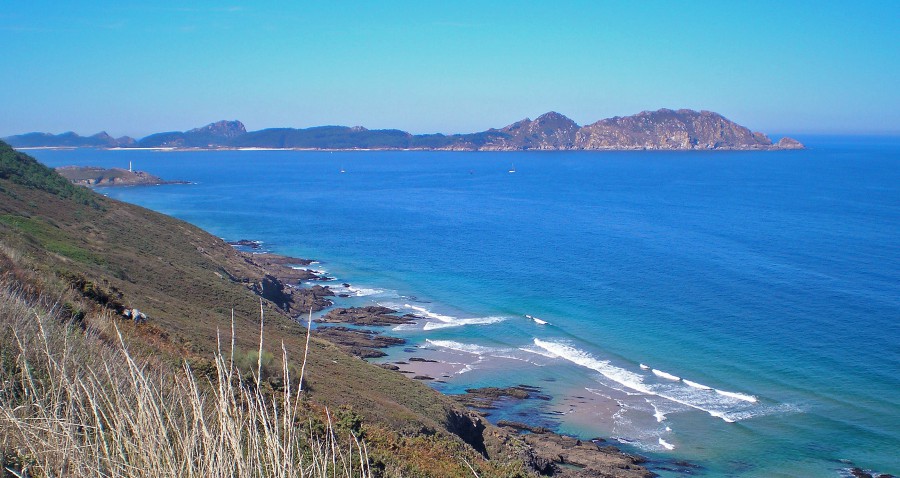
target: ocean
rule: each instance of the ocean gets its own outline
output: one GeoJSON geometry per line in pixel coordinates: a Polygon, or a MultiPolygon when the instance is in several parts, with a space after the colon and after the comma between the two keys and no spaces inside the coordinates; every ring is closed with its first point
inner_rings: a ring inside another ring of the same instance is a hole
{"type": "Polygon", "coordinates": [[[47,165],[129,166],[172,180],[188,180],[194,184],[102,189],[105,194],[186,220],[228,240],[259,239],[265,250],[312,259],[351,297],[338,299],[337,306],[379,304],[426,317],[423,321],[385,332],[408,339],[409,344],[389,350],[388,362],[416,356],[438,356],[456,367],[431,385],[447,394],[478,386],[534,385],[551,399],[512,403],[488,417],[528,422],[586,438],[600,437],[651,458],[651,468],[663,476],[847,476],[850,466],[900,476],[900,137],[803,137],[808,150],[760,152],[648,152],[190,151],[27,150],[47,165]],[[697,467],[671,466],[679,459],[697,467]]]}

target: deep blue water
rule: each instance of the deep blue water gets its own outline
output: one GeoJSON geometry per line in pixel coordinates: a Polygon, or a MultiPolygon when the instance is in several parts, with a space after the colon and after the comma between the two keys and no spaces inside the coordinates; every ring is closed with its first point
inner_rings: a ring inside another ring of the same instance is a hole
{"type": "MultiPolygon", "coordinates": [[[[700,464],[707,476],[839,476],[851,464],[880,472],[900,473],[900,138],[806,138],[809,150],[796,152],[525,152],[519,153],[238,151],[192,152],[42,150],[28,151],[48,165],[134,166],[165,178],[195,181],[190,185],[105,189],[108,195],[182,218],[227,239],[260,239],[268,250],[318,259],[330,275],[353,284],[351,304],[376,302],[429,316],[427,321],[391,332],[425,348],[454,357],[466,368],[434,386],[451,393],[474,385],[537,384],[555,398],[538,406],[522,405],[500,413],[584,436],[608,436],[651,456],[685,459],[700,464]],[[543,326],[525,315],[549,322],[543,326]]],[[[409,357],[411,351],[392,350],[391,359],[409,357]]]]}

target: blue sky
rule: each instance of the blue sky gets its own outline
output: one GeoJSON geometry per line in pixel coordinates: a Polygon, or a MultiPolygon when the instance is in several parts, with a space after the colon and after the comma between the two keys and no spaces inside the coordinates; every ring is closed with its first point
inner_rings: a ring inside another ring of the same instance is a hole
{"type": "Polygon", "coordinates": [[[157,131],[188,129],[221,119],[240,119],[252,130],[278,126],[301,127],[332,124],[401,129],[416,133],[480,131],[555,110],[584,125],[606,117],[665,107],[714,110],[752,129],[772,133],[900,133],[900,2],[771,2],[679,1],[489,2],[485,1],[297,2],[65,2],[61,1],[5,1],[0,12],[0,136],[33,131],[126,134],[139,137],[157,131]]]}

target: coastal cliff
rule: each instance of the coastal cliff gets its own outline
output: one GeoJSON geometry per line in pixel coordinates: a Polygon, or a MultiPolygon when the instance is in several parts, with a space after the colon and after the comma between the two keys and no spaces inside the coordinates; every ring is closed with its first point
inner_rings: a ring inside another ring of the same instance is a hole
{"type": "Polygon", "coordinates": [[[247,132],[241,121],[221,121],[183,132],[156,133],[139,140],[128,138],[114,140],[103,132],[86,139],[71,133],[56,136],[43,133],[31,133],[3,138],[14,147],[93,147],[102,148],[123,147],[190,149],[223,149],[246,148],[351,150],[357,149],[487,151],[555,150],[768,150],[803,149],[803,144],[791,138],[783,138],[775,143],[763,133],[751,131],[717,113],[706,111],[660,109],[656,111],[645,111],[631,116],[607,118],[583,127],[558,112],[549,112],[532,120],[527,118],[501,128],[466,134],[427,134],[415,135],[396,129],[370,130],[364,127],[321,126],[302,129],[288,128],[273,128],[247,132]]]}

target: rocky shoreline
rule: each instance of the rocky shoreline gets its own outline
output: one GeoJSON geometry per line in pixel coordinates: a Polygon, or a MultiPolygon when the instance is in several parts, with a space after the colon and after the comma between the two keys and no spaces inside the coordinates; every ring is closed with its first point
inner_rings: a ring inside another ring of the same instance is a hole
{"type": "MultiPolygon", "coordinates": [[[[526,445],[523,459],[539,473],[564,478],[579,478],[603,476],[621,478],[644,478],[658,476],[641,464],[647,462],[646,458],[626,453],[600,439],[584,441],[574,437],[557,434],[546,428],[501,420],[496,424],[506,435],[507,440],[514,436],[526,445]]],[[[315,262],[310,260],[262,252],[259,241],[241,240],[228,243],[240,250],[246,260],[264,268],[268,274],[260,281],[249,285],[257,294],[275,303],[302,322],[305,314],[322,311],[335,305],[329,298],[336,295],[328,285],[307,284],[311,281],[329,281],[334,280],[305,267],[315,262]]],[[[398,311],[380,306],[333,308],[316,320],[314,335],[332,343],[360,359],[378,358],[387,355],[381,349],[406,344],[405,339],[390,336],[373,329],[414,323],[425,318],[411,314],[399,315],[398,311]]],[[[451,396],[482,419],[489,415],[489,410],[500,408],[502,400],[551,400],[537,387],[524,384],[505,388],[491,387],[467,390],[465,394],[451,396]]],[[[443,362],[424,357],[412,357],[406,362],[376,364],[385,369],[405,374],[414,380],[442,382],[436,378],[450,376],[440,370],[443,362]],[[431,371],[419,373],[408,369],[407,365],[415,365],[417,369],[431,371]]]]}

